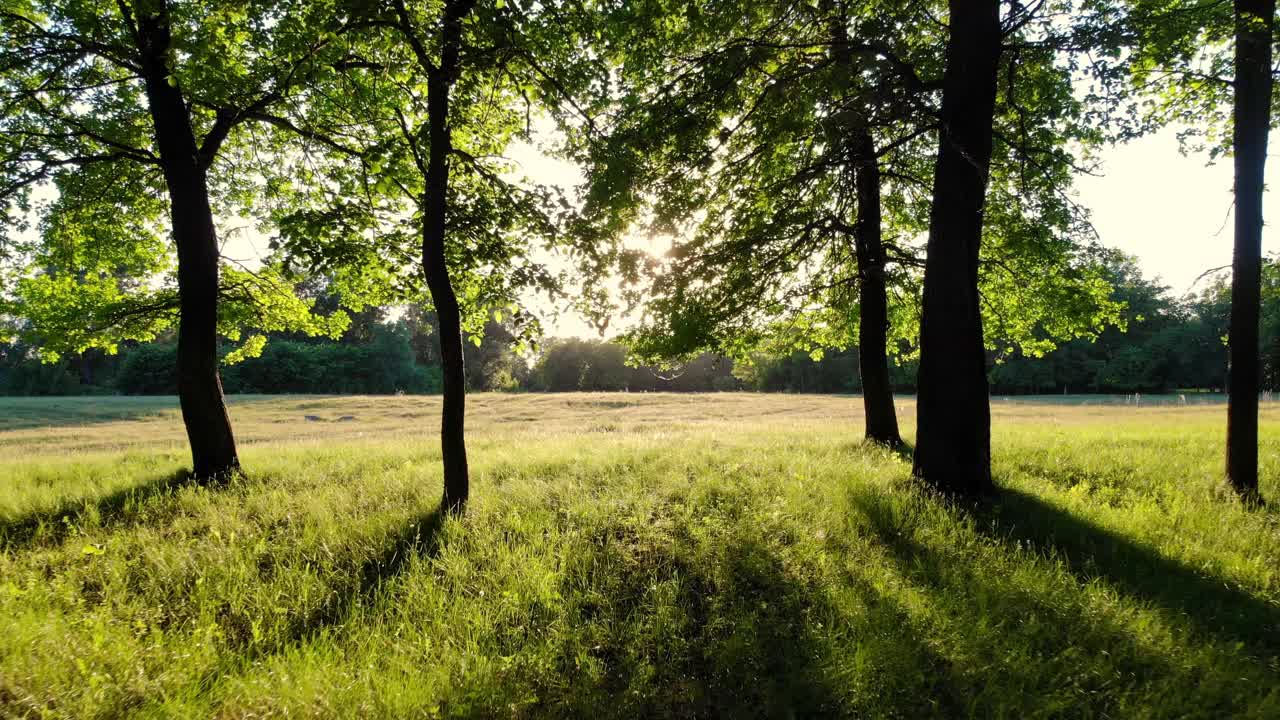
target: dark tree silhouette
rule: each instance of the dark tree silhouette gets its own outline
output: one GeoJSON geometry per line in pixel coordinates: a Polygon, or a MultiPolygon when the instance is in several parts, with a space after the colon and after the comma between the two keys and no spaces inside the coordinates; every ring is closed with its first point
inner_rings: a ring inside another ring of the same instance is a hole
{"type": "MultiPolygon", "coordinates": [[[[419,61],[427,65],[428,91],[429,156],[421,208],[423,214],[422,235],[423,267],[426,281],[438,318],[443,377],[443,402],[441,440],[444,480],[442,505],[448,512],[457,512],[463,509],[470,493],[464,429],[466,383],[460,309],[447,266],[445,245],[449,188],[449,160],[452,147],[451,134],[448,122],[450,89],[459,71],[462,23],[474,5],[474,0],[451,0],[446,3],[440,27],[440,62],[434,66],[422,56],[419,61]]],[[[399,12],[406,33],[412,33],[407,14],[399,12]]]]}
{"type": "Polygon", "coordinates": [[[990,465],[990,415],[983,334],[978,291],[978,262],[993,137],[992,126],[1002,39],[998,0],[950,0],[950,28],[941,112],[940,144],[935,171],[923,295],[918,386],[918,419],[914,474],[947,494],[977,496],[992,489],[990,465]]]}
{"type": "Polygon", "coordinates": [[[1235,60],[1233,145],[1234,149],[1235,203],[1234,247],[1229,339],[1230,363],[1226,473],[1233,488],[1248,502],[1259,502],[1258,469],[1259,326],[1261,286],[1262,201],[1273,81],[1271,70],[1275,0],[1235,0],[1234,7],[1236,45],[1235,60]]]}

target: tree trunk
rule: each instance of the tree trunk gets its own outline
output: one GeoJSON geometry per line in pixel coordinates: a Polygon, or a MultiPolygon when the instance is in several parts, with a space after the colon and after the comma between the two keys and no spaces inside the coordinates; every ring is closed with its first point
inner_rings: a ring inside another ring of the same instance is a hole
{"type": "Polygon", "coordinates": [[[865,128],[856,132],[853,150],[856,161],[855,180],[858,214],[854,229],[855,245],[858,267],[859,301],[859,362],[865,414],[865,435],[868,440],[894,448],[902,444],[897,421],[887,356],[887,335],[888,319],[886,278],[885,273],[886,255],[882,237],[881,218],[880,175],[873,137],[865,128]]]}
{"type": "Polygon", "coordinates": [[[1229,347],[1230,356],[1226,474],[1233,488],[1248,502],[1259,503],[1258,464],[1259,327],[1261,271],[1262,204],[1272,89],[1271,48],[1275,0],[1235,0],[1236,37],[1233,129],[1235,216],[1229,347]]]}
{"type": "Polygon", "coordinates": [[[239,471],[237,451],[218,373],[217,340],[217,312],[219,276],[219,254],[205,171],[182,93],[167,64],[172,50],[168,14],[164,3],[157,3],[157,12],[137,17],[137,40],[142,59],[145,86],[162,168],[169,194],[172,231],[177,250],[180,311],[177,358],[179,400],[192,452],[194,477],[203,481],[224,479],[239,471]]]}
{"type": "Polygon", "coordinates": [[[998,0],[950,0],[950,27],[941,114],[940,146],[936,163],[924,282],[918,379],[917,438],[913,473],[946,494],[975,497],[993,489],[990,467],[990,414],[985,354],[977,282],[985,196],[992,149],[992,125],[1001,42],[998,0]]]}
{"type": "MultiPolygon", "coordinates": [[[[859,295],[859,363],[864,407],[866,439],[894,448],[902,445],[898,426],[887,360],[887,294],[885,274],[886,257],[882,238],[881,217],[880,174],[873,137],[866,126],[867,118],[861,116],[839,130],[840,136],[837,141],[846,147],[853,165],[857,208],[854,236],[859,295]]],[[[837,80],[837,88],[842,94],[849,89],[858,70],[854,63],[847,31],[848,18],[829,0],[824,0],[823,9],[827,14],[832,56],[844,71],[837,80]]]]}
{"type": "Polygon", "coordinates": [[[87,387],[93,385],[94,380],[93,361],[97,354],[94,350],[87,350],[79,353],[79,373],[81,385],[87,387]]]}
{"type": "Polygon", "coordinates": [[[422,246],[425,280],[437,313],[443,378],[443,401],[441,439],[444,485],[442,505],[447,512],[454,513],[463,511],[469,495],[469,480],[464,430],[466,381],[460,311],[447,266],[445,243],[448,203],[449,175],[448,161],[451,153],[451,131],[448,124],[449,92],[458,70],[462,20],[469,11],[472,3],[447,2],[441,32],[441,61],[438,68],[429,72],[428,89],[429,158],[423,203],[423,237],[422,246]]]}

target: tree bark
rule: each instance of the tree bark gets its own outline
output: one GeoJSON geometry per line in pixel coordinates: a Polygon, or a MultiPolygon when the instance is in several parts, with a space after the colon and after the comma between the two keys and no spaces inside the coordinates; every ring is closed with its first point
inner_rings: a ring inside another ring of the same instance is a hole
{"type": "Polygon", "coordinates": [[[992,127],[1001,41],[998,0],[950,0],[950,28],[941,113],[940,145],[936,163],[924,280],[914,474],[946,494],[973,497],[993,490],[990,466],[990,414],[986,365],[977,281],[985,198],[992,148],[992,127]]]}
{"type": "Polygon", "coordinates": [[[1272,89],[1271,60],[1275,0],[1234,0],[1236,31],[1233,134],[1235,215],[1229,346],[1230,355],[1226,475],[1234,490],[1248,502],[1259,503],[1258,470],[1259,319],[1260,315],[1262,208],[1272,89]]]}
{"type": "Polygon", "coordinates": [[[240,470],[236,446],[218,372],[217,341],[217,310],[219,291],[219,252],[207,184],[206,174],[182,92],[168,64],[172,48],[167,6],[161,1],[154,12],[137,17],[136,38],[142,61],[145,87],[154,128],[156,143],[169,195],[172,230],[177,251],[180,312],[177,357],[179,399],[192,453],[194,477],[204,481],[224,479],[240,470]]]}
{"type": "Polygon", "coordinates": [[[861,376],[865,417],[865,435],[868,440],[894,448],[902,444],[897,421],[887,356],[887,337],[888,317],[885,266],[887,260],[882,236],[881,219],[880,175],[873,139],[869,131],[864,128],[855,132],[853,151],[856,163],[855,182],[858,215],[854,228],[855,252],[858,265],[859,303],[859,368],[861,376]]]}
{"type": "Polygon", "coordinates": [[[447,265],[445,246],[448,205],[449,175],[448,163],[451,152],[451,130],[448,124],[449,93],[458,71],[462,21],[474,3],[447,1],[441,31],[441,64],[428,73],[428,103],[429,155],[423,203],[423,230],[422,249],[425,280],[437,313],[443,378],[443,401],[441,439],[444,485],[442,505],[446,512],[455,513],[464,510],[469,494],[469,479],[464,430],[466,381],[460,310],[447,265]]]}

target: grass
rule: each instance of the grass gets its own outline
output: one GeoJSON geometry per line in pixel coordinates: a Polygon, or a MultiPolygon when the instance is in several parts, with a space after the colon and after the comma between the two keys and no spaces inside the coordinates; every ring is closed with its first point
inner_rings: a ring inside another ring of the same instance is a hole
{"type": "MultiPolygon", "coordinates": [[[[0,414],[19,404],[28,419],[0,433],[0,717],[858,717],[1280,717],[1280,513],[1245,511],[1220,488],[1224,409],[994,404],[996,501],[975,509],[947,506],[913,487],[904,458],[861,443],[860,403],[851,397],[711,395],[476,395],[469,405],[474,504],[463,520],[438,518],[437,398],[240,398],[231,407],[250,477],[213,491],[179,482],[187,451],[171,400],[0,401],[0,414]]],[[[1264,495],[1279,499],[1280,410],[1267,406],[1263,418],[1264,495]]],[[[914,427],[911,403],[903,400],[904,429],[914,427]]]]}

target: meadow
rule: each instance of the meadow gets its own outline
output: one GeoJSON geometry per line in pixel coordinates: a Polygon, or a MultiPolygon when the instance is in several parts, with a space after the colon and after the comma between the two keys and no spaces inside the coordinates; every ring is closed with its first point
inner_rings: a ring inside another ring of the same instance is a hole
{"type": "MultiPolygon", "coordinates": [[[[219,488],[184,484],[185,438],[173,398],[0,399],[0,717],[581,717],[585,718],[804,717],[1280,717],[1280,408],[1263,405],[1261,453],[1266,510],[1245,511],[1221,485],[1225,408],[993,401],[993,463],[1000,495],[977,506],[951,506],[914,485],[904,456],[864,444],[858,398],[796,395],[480,394],[468,399],[473,502],[463,519],[439,518],[438,397],[236,397],[231,408],[248,476],[219,488]]],[[[914,424],[912,403],[902,399],[900,420],[909,437],[914,424]]]]}

